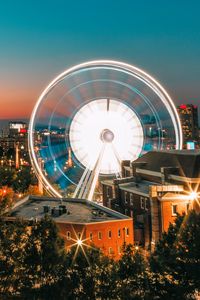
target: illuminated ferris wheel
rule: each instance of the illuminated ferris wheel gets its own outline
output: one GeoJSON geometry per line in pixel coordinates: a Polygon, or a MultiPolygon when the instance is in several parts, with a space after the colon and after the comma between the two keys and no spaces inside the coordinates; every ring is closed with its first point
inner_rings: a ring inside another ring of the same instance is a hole
{"type": "Polygon", "coordinates": [[[163,87],[153,78],[145,72],[133,66],[121,62],[101,60],[88,62],[78,65],[67,70],[54,79],[42,93],[36,104],[31,117],[29,129],[29,147],[32,164],[39,179],[51,195],[59,197],[67,196],[69,193],[73,193],[73,197],[92,199],[98,178],[120,177],[120,166],[122,160],[134,160],[149,150],[181,148],[182,144],[181,126],[176,109],[171,99],[163,87]]]}

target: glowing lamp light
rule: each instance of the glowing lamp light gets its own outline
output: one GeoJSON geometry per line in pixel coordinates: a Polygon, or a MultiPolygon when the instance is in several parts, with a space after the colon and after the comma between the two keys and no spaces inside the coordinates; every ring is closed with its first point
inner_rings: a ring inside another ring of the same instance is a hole
{"type": "Polygon", "coordinates": [[[198,198],[198,193],[194,191],[190,193],[190,197],[193,201],[194,200],[198,198]]]}
{"type": "Polygon", "coordinates": [[[83,242],[81,241],[83,240],[78,239],[77,241],[77,245],[80,246],[81,246],[83,242]]]}

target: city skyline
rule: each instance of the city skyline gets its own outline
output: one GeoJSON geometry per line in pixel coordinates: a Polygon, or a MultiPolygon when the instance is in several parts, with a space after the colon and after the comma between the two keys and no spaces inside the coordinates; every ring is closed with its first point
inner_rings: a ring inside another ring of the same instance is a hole
{"type": "Polygon", "coordinates": [[[145,70],[157,79],[167,90],[176,104],[187,103],[198,104],[200,92],[198,81],[200,73],[199,59],[200,45],[200,36],[198,16],[199,4],[196,0],[191,5],[186,1],[178,1],[174,3],[154,1],[150,3],[146,1],[135,3],[131,1],[119,2],[112,2],[101,1],[94,4],[90,1],[83,3],[79,1],[75,3],[67,3],[61,0],[55,5],[53,1],[35,2],[8,2],[1,4],[0,21],[0,34],[2,43],[0,60],[1,68],[0,75],[1,81],[0,94],[1,104],[0,119],[14,119],[29,118],[34,105],[41,92],[54,77],[69,67],[85,61],[104,58],[120,60],[132,64],[145,70]]]}

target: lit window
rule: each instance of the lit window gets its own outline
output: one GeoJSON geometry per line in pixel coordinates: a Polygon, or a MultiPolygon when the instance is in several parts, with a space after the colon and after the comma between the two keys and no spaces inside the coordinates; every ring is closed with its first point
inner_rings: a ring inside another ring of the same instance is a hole
{"type": "Polygon", "coordinates": [[[173,204],[172,207],[172,216],[177,216],[177,204],[173,204]]]}
{"type": "Polygon", "coordinates": [[[108,238],[111,239],[112,237],[112,233],[110,229],[108,232],[108,238]]]}
{"type": "Polygon", "coordinates": [[[121,236],[121,231],[122,230],[118,229],[118,235],[119,239],[121,236]]]}
{"type": "Polygon", "coordinates": [[[134,206],[133,205],[133,194],[131,192],[130,197],[130,205],[134,206]]]}
{"type": "Polygon", "coordinates": [[[125,228],[126,236],[129,236],[129,228],[127,227],[125,228]]]}
{"type": "Polygon", "coordinates": [[[98,235],[98,239],[101,240],[102,238],[102,234],[99,230],[98,235]]]}
{"type": "Polygon", "coordinates": [[[113,250],[112,247],[109,247],[108,251],[109,249],[109,253],[110,255],[113,254],[113,250]]]}
{"type": "Polygon", "coordinates": [[[93,235],[94,234],[90,233],[90,238],[89,236],[91,242],[93,239],[93,235]]]}
{"type": "Polygon", "coordinates": [[[140,203],[141,209],[144,209],[144,198],[142,196],[140,199],[140,203]]]}
{"type": "Polygon", "coordinates": [[[69,231],[67,231],[67,240],[70,240],[71,238],[71,232],[69,231]]]}

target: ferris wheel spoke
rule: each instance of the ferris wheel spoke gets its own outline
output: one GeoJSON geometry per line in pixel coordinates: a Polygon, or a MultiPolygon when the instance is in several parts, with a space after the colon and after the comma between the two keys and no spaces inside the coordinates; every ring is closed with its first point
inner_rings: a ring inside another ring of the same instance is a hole
{"type": "Polygon", "coordinates": [[[107,107],[106,108],[107,112],[109,112],[110,106],[110,99],[107,99],[107,107]]]}

